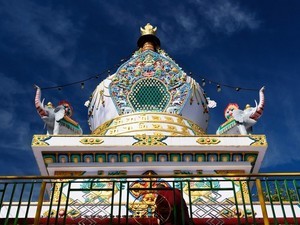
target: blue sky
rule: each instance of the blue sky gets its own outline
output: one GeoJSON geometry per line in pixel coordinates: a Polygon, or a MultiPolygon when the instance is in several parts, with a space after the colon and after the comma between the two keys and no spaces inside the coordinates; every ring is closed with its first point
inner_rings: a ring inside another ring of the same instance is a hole
{"type": "MultiPolygon", "coordinates": [[[[161,46],[187,73],[192,72],[195,79],[200,82],[203,77],[221,84],[258,89],[262,86],[266,86],[266,105],[264,114],[254,128],[254,133],[266,134],[269,146],[260,172],[300,171],[300,146],[298,113],[300,109],[299,99],[300,45],[300,1],[294,0],[287,1],[263,0],[241,1],[226,0],[188,1],[171,0],[167,1],[70,1],[32,1],[0,0],[0,101],[0,175],[39,175],[38,169],[30,147],[33,134],[44,134],[43,124],[34,108],[34,94],[33,83],[43,87],[55,86],[78,81],[100,73],[119,63],[120,59],[128,57],[137,49],[136,42],[139,36],[139,28],[149,22],[158,28],[157,36],[161,39],[161,46]]],[[[108,74],[104,74],[97,80],[92,80],[85,83],[85,88],[81,89],[79,84],[65,88],[60,91],[56,89],[43,91],[43,98],[56,104],[63,99],[70,101],[75,109],[74,119],[80,123],[86,135],[90,132],[87,123],[87,110],[84,103],[97,85],[108,74]]],[[[236,102],[243,108],[247,103],[254,104],[254,99],[258,99],[258,92],[240,91],[224,87],[221,92],[216,92],[216,86],[207,84],[204,88],[208,96],[217,102],[217,108],[210,110],[211,115],[208,133],[214,134],[220,124],[224,122],[223,110],[229,102],[236,102]]]]}

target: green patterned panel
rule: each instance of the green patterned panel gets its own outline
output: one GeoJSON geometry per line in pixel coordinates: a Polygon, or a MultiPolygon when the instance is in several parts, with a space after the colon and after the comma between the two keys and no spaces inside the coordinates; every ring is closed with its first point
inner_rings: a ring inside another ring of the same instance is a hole
{"type": "Polygon", "coordinates": [[[245,160],[243,161],[247,161],[251,163],[252,164],[254,164],[257,158],[257,154],[245,154],[245,160]]]}
{"type": "Polygon", "coordinates": [[[53,163],[56,163],[56,158],[54,154],[46,154],[48,155],[43,155],[43,158],[46,165],[53,163]]]}
{"type": "Polygon", "coordinates": [[[106,154],[96,154],[95,156],[96,162],[97,162],[101,163],[106,162],[106,154]]]}
{"type": "Polygon", "coordinates": [[[172,153],[171,155],[170,153],[170,157],[172,162],[180,162],[181,160],[181,155],[176,153],[172,153]]]}
{"type": "Polygon", "coordinates": [[[77,163],[81,162],[81,156],[78,154],[72,154],[71,157],[71,162],[73,163],[77,163]]]}
{"type": "Polygon", "coordinates": [[[195,156],[195,160],[198,162],[205,162],[206,160],[206,155],[204,154],[196,154],[195,156]]]}
{"type": "Polygon", "coordinates": [[[170,100],[170,94],[167,89],[165,85],[159,80],[154,78],[144,78],[146,79],[142,79],[135,84],[132,88],[130,93],[129,94],[128,98],[135,111],[160,111],[160,112],[164,111],[168,104],[170,100]]]}
{"type": "Polygon", "coordinates": [[[120,155],[121,162],[125,162],[126,163],[131,161],[131,157],[129,153],[125,153],[120,155]]]}

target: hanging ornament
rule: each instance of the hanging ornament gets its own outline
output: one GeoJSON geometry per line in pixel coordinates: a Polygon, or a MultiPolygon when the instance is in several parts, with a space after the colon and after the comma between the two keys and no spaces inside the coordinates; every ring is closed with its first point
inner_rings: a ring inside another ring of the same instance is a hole
{"type": "Polygon", "coordinates": [[[238,91],[242,88],[236,87],[235,90],[238,91]]]}
{"type": "Polygon", "coordinates": [[[221,92],[221,87],[218,83],[217,88],[217,92],[221,92]]]}
{"type": "Polygon", "coordinates": [[[81,82],[81,89],[84,89],[84,82],[81,82]]]}
{"type": "Polygon", "coordinates": [[[202,86],[204,87],[206,83],[204,78],[203,80],[202,78],[202,86]]]}

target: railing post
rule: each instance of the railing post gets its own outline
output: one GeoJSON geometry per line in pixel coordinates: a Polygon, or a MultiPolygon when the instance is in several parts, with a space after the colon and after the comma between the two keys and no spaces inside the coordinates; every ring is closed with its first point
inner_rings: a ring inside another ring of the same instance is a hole
{"type": "Polygon", "coordinates": [[[269,225],[268,215],[267,212],[266,205],[264,199],[261,183],[260,179],[256,179],[256,185],[259,199],[261,207],[264,223],[264,225],[269,225]]]}
{"type": "Polygon", "coordinates": [[[34,221],[34,225],[39,225],[39,222],[42,208],[44,196],[45,191],[46,187],[46,183],[44,180],[41,185],[40,194],[39,193],[38,203],[36,211],[36,213],[34,221]]]}

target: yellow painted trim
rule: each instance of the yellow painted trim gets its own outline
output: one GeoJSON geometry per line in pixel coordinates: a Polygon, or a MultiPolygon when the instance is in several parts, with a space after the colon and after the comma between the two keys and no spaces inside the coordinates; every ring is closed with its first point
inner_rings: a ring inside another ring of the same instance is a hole
{"type": "MultiPolygon", "coordinates": [[[[187,176],[169,175],[151,175],[152,178],[178,178],[187,177],[200,178],[225,177],[256,177],[275,177],[282,176],[291,177],[300,176],[300,172],[290,172],[286,173],[268,173],[246,174],[233,173],[223,174],[196,174],[187,176]]],[[[102,178],[102,179],[106,178],[108,179],[112,177],[110,176],[99,176],[95,175],[73,176],[39,176],[33,175],[35,176],[0,176],[0,180],[9,180],[7,179],[16,180],[20,179],[29,180],[33,180],[31,179],[37,180],[48,179],[46,180],[53,179],[76,179],[80,178],[89,179],[102,178]]],[[[126,176],[118,176],[121,178],[149,178],[149,175],[145,176],[146,175],[128,175],[126,176]]]]}
{"type": "Polygon", "coordinates": [[[267,143],[266,136],[264,135],[249,135],[249,137],[253,140],[255,141],[251,144],[249,145],[254,146],[260,147],[261,146],[265,146],[269,145],[267,143]]]}
{"type": "Polygon", "coordinates": [[[264,223],[264,225],[269,225],[268,215],[267,212],[266,205],[264,199],[261,183],[260,179],[256,179],[256,185],[259,199],[261,207],[264,223]]]}
{"type": "Polygon", "coordinates": [[[39,225],[39,222],[42,208],[44,196],[45,191],[46,187],[46,183],[47,182],[43,181],[41,186],[40,193],[39,195],[37,208],[35,217],[34,221],[34,225],[39,225]]]}

